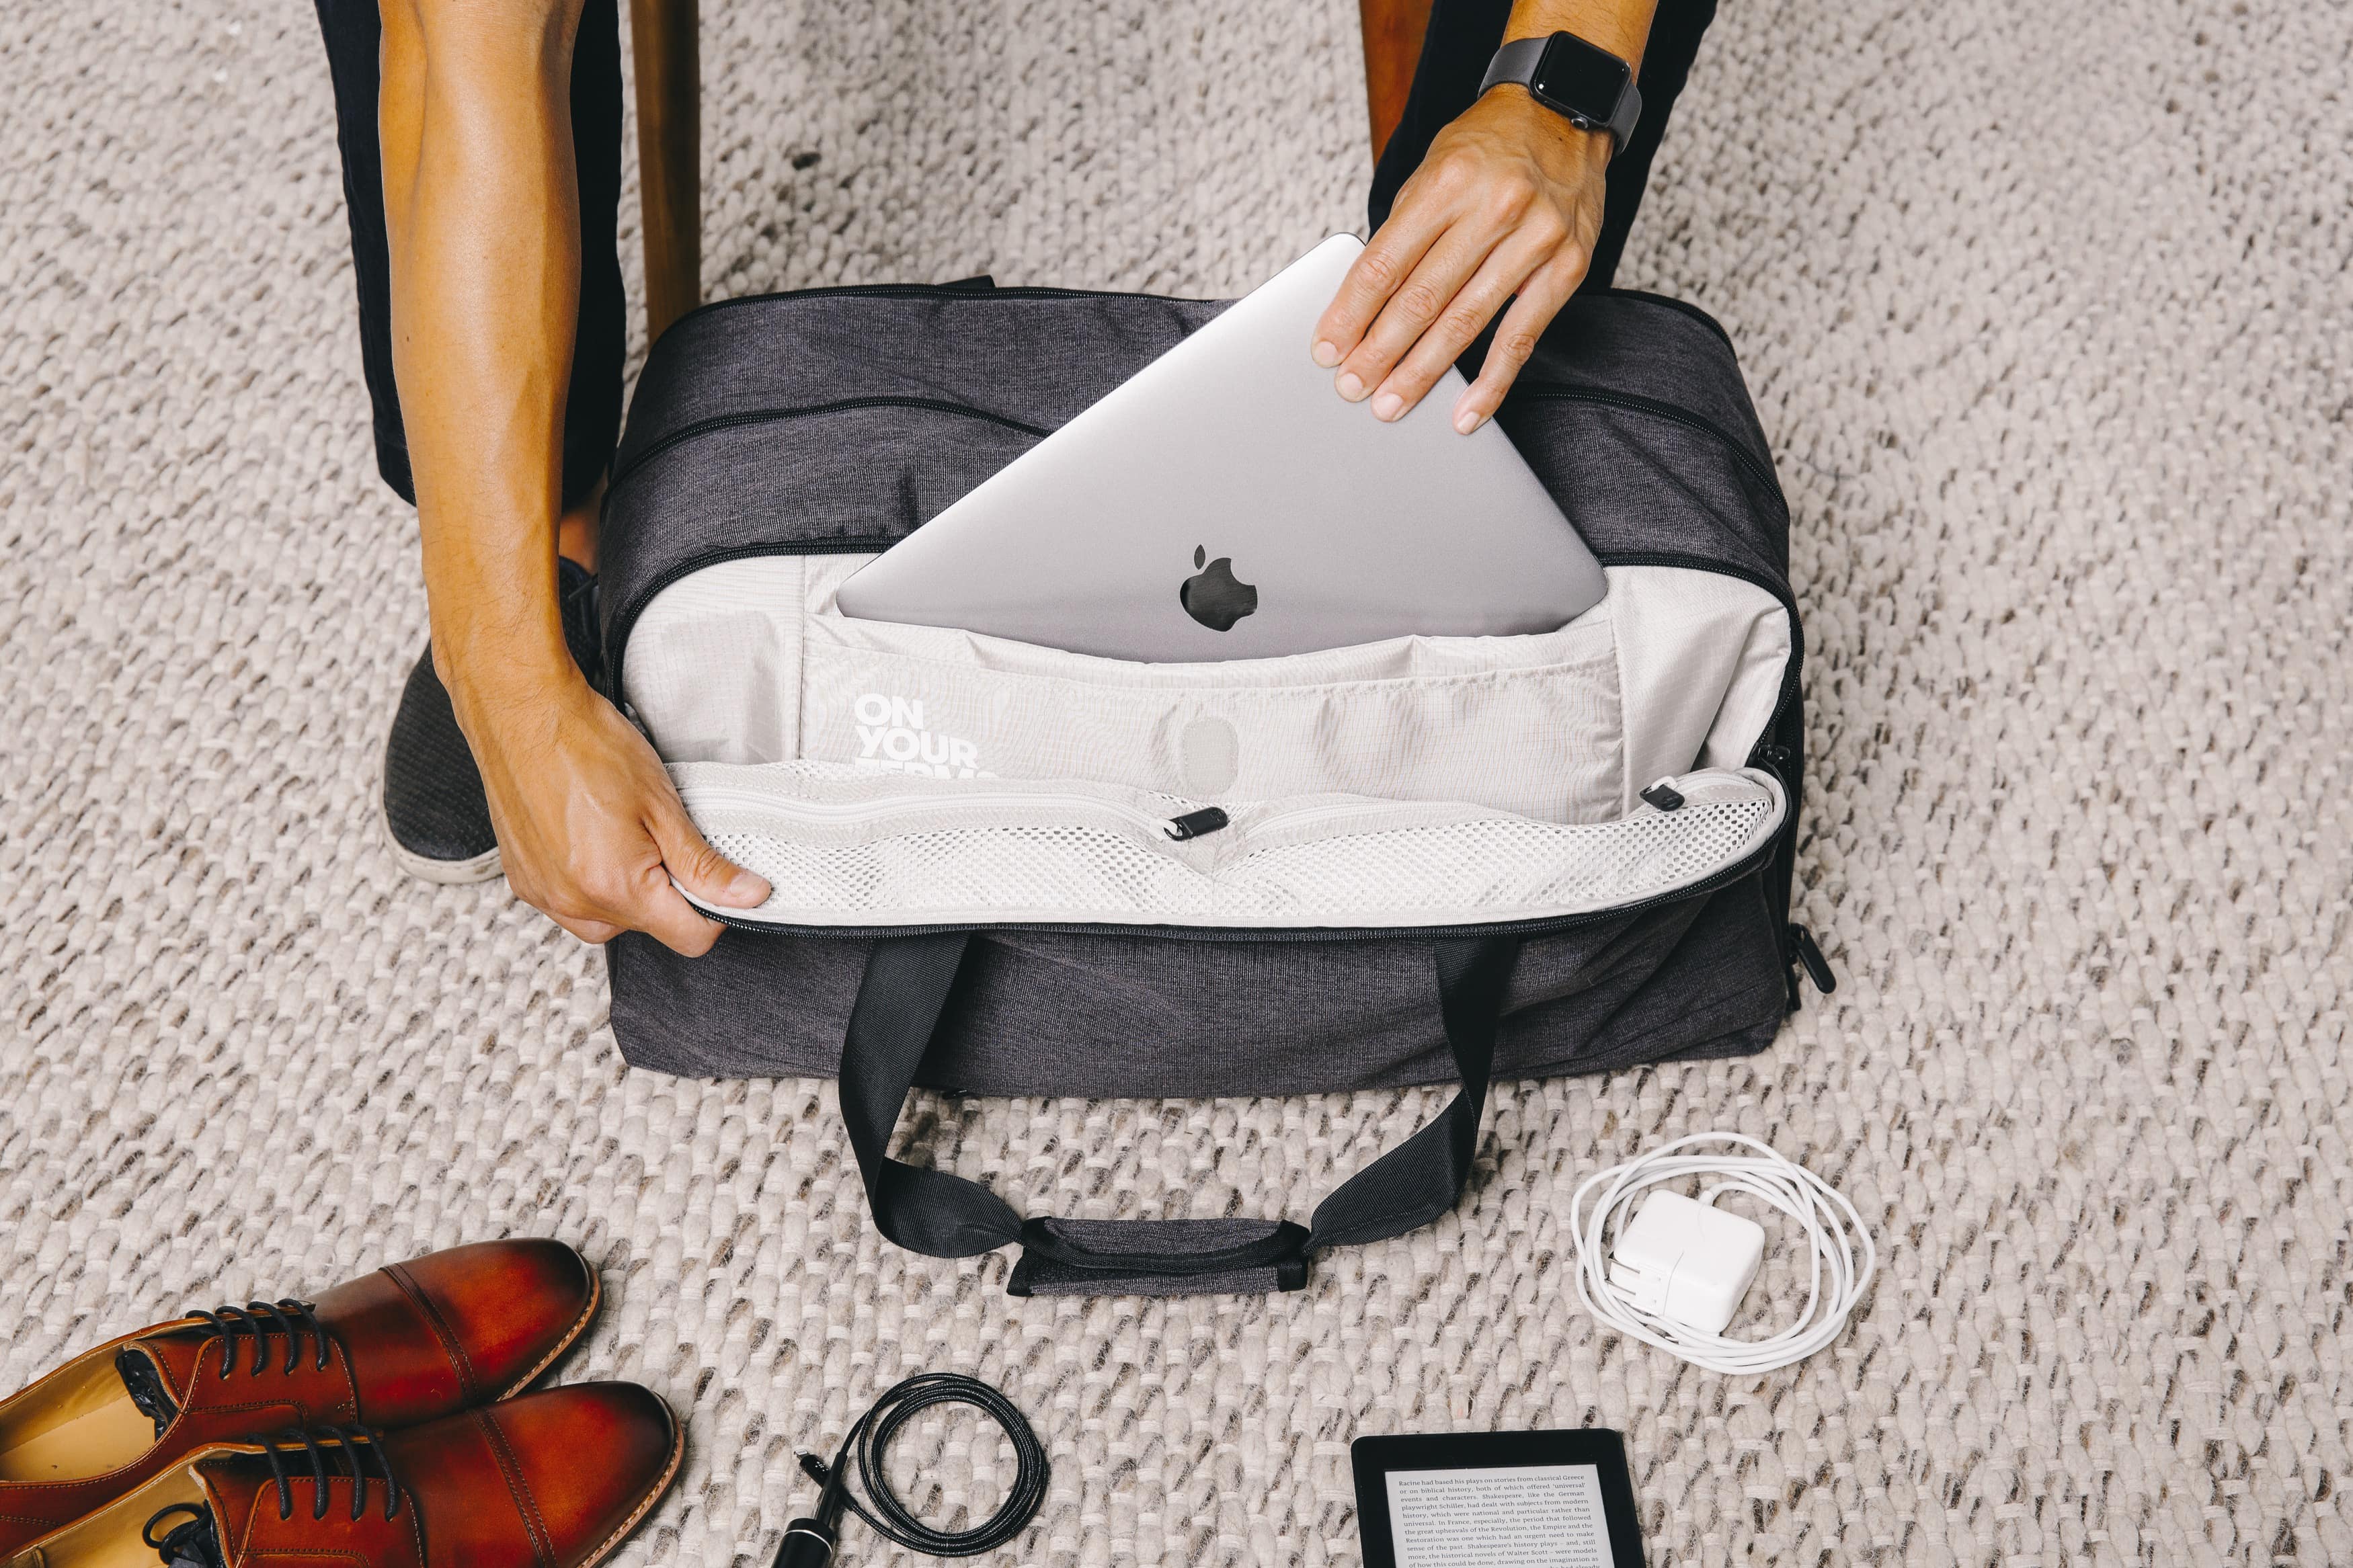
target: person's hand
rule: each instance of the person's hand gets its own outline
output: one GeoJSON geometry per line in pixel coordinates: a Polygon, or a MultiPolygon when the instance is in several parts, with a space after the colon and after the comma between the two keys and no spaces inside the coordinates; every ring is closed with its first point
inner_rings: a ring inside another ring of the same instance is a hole
{"type": "Polygon", "coordinates": [[[1606,173],[1613,142],[1608,131],[1582,132],[1517,88],[1492,89],[1435,138],[1422,163],[1399,192],[1389,216],[1352,267],[1317,327],[1311,352],[1317,364],[1336,369],[1335,388],[1352,403],[1372,398],[1372,413],[1383,421],[1399,418],[1418,404],[1508,300],[1513,300],[1477,377],[1455,404],[1451,422],[1466,435],[1493,416],[1543,332],[1584,278],[1602,220],[1606,173]]]}
{"type": "Polygon", "coordinates": [[[604,942],[625,930],[644,931],[683,955],[707,952],[723,930],[681,896],[671,879],[715,906],[749,909],[767,899],[769,884],[722,858],[695,828],[654,751],[640,733],[574,669],[552,678],[510,682],[489,691],[461,679],[451,687],[453,701],[480,769],[507,879],[514,892],[585,942],[604,942]]]}

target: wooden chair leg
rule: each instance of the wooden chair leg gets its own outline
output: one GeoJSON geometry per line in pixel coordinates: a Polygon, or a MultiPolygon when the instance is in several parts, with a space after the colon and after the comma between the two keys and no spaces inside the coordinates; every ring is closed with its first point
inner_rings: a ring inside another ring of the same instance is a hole
{"type": "Polygon", "coordinates": [[[631,0],[633,59],[635,66],[649,341],[659,338],[670,325],[700,302],[700,106],[698,0],[631,0]]]}
{"type": "Polygon", "coordinates": [[[1434,0],[1359,0],[1373,156],[1377,160],[1402,119],[1434,0]]]}

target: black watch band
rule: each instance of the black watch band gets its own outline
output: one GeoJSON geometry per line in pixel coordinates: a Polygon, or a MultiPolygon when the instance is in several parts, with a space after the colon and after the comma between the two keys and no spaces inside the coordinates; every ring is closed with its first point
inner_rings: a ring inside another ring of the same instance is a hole
{"type": "Polygon", "coordinates": [[[1479,89],[1481,95],[1500,84],[1525,85],[1537,102],[1564,116],[1583,130],[1607,130],[1613,138],[1612,156],[1623,150],[1638,121],[1642,101],[1630,68],[1624,60],[1569,33],[1558,32],[1549,36],[1506,42],[1495,54],[1479,89]]]}

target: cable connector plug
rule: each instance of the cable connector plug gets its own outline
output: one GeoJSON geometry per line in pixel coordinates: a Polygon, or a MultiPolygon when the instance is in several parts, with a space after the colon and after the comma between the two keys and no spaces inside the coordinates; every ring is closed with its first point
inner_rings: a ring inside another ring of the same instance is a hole
{"type": "Polygon", "coordinates": [[[815,1519],[804,1517],[790,1521],[774,1563],[774,1568],[828,1568],[833,1559],[837,1535],[815,1519]]]}
{"type": "Polygon", "coordinates": [[[821,1491],[814,1515],[794,1519],[788,1523],[772,1568],[828,1568],[835,1554],[845,1501],[844,1488],[838,1482],[835,1470],[810,1451],[797,1452],[801,1469],[820,1484],[821,1491]]]}

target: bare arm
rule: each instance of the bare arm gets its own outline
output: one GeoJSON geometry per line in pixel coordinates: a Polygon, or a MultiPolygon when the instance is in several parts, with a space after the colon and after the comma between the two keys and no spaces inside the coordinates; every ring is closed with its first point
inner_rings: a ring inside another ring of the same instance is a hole
{"type": "MultiPolygon", "coordinates": [[[[1494,89],[1440,132],[1319,323],[1312,351],[1318,363],[1335,368],[1335,387],[1350,402],[1370,398],[1376,416],[1394,420],[1414,406],[1501,309],[1512,300],[1479,375],[1450,413],[1458,429],[1469,432],[1493,414],[1544,331],[1582,281],[1600,227],[1611,138],[1607,132],[1581,132],[1514,85],[1494,89]]],[[[1515,0],[1505,41],[1569,31],[1639,67],[1656,0],[1515,0]]]]}
{"type": "Polygon", "coordinates": [[[567,84],[581,0],[385,0],[381,112],[395,365],[416,486],[435,662],[481,772],[508,877],[516,892],[586,941],[643,929],[682,952],[704,952],[720,931],[671,887],[670,876],[713,902],[744,908],[766,897],[766,884],[722,859],[693,828],[651,748],[582,677],[565,644],[555,590],[563,422],[577,302],[580,247],[567,84]]]}

